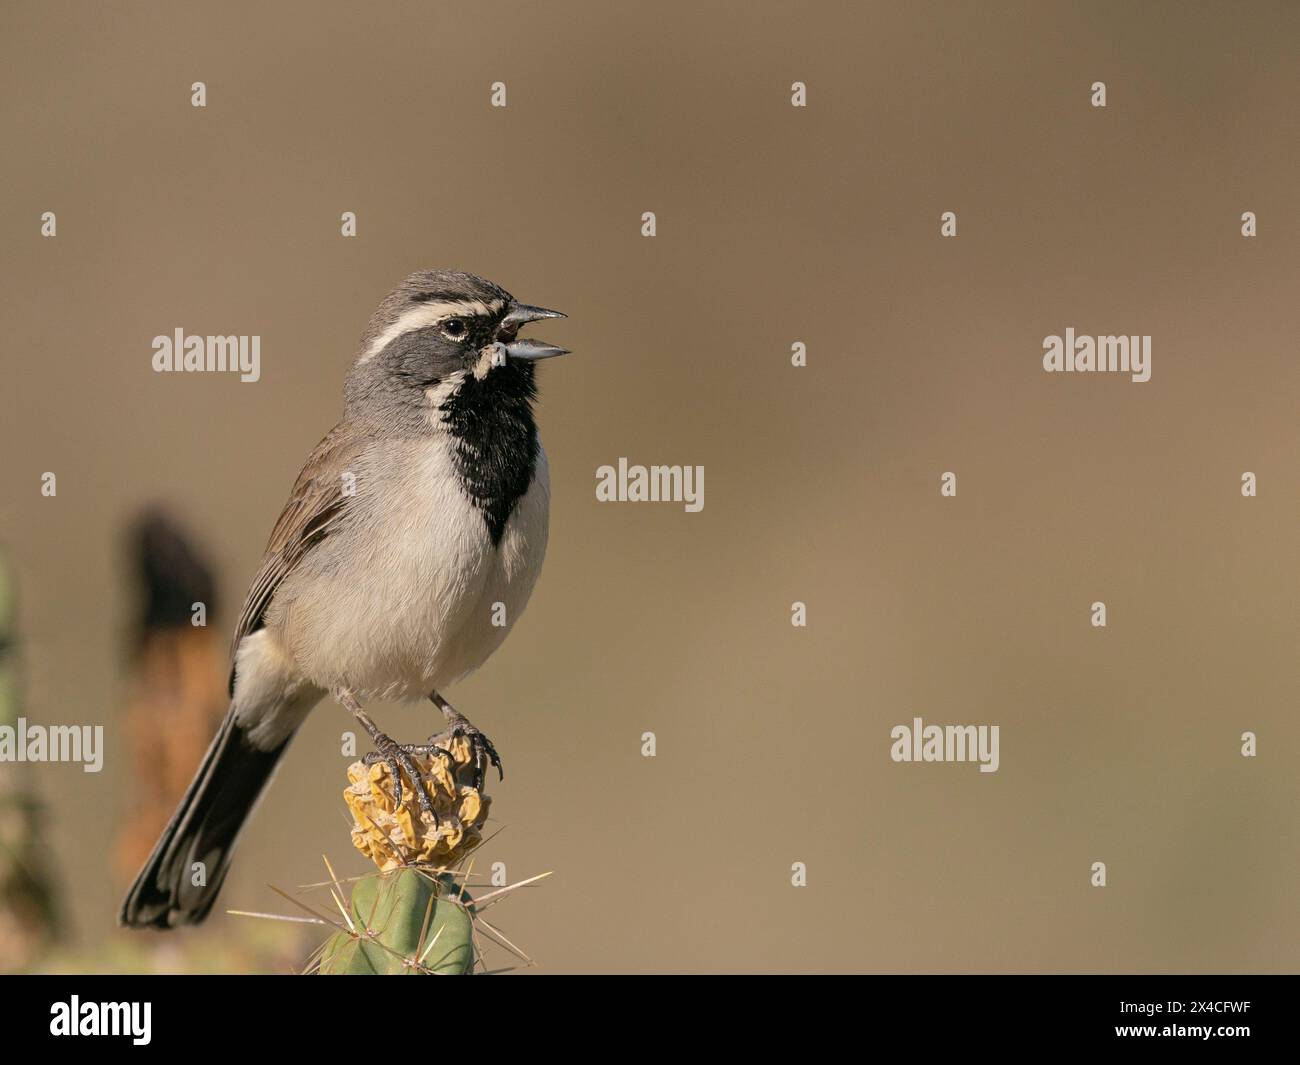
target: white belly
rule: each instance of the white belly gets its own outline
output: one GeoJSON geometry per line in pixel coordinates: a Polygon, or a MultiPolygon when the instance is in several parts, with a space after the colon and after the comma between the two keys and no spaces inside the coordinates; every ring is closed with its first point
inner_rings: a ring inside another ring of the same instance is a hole
{"type": "Polygon", "coordinates": [[[300,676],[325,690],[346,686],[361,700],[378,698],[419,699],[475,670],[498,648],[525,607],[540,570],[547,540],[549,485],[545,454],[539,450],[534,480],[513,511],[499,545],[493,546],[483,519],[457,483],[445,448],[431,444],[418,462],[402,462],[405,475],[397,482],[392,465],[377,461],[373,470],[360,472],[358,495],[383,490],[384,506],[359,509],[359,521],[347,534],[326,539],[287,580],[267,621],[300,676]]]}

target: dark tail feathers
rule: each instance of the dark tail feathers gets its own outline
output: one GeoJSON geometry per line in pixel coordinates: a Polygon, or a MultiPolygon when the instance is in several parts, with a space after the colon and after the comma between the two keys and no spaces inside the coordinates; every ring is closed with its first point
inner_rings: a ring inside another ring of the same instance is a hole
{"type": "Polygon", "coordinates": [[[167,928],[200,922],[207,916],[222,886],[238,835],[269,780],[290,739],[269,751],[258,750],[247,741],[245,732],[236,721],[233,712],[228,712],[194,779],[124,901],[119,918],[127,926],[167,928]]]}

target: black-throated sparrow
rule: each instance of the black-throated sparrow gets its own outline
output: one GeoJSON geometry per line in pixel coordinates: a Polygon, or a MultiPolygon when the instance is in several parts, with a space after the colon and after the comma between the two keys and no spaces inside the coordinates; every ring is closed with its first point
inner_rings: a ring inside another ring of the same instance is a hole
{"type": "Polygon", "coordinates": [[[449,733],[461,732],[473,742],[478,773],[501,762],[489,741],[441,697],[440,690],[480,666],[500,645],[528,601],[544,557],[548,524],[549,479],[531,408],[535,361],[566,353],[564,349],[516,336],[521,325],[563,314],[517,302],[498,285],[466,273],[434,270],[413,273],[380,303],[346,380],[344,417],[309,457],[276,524],[240,616],[235,633],[228,713],[197,774],[121,907],[126,925],[166,927],[200,921],[208,914],[224,879],[238,834],[300,723],[327,692],[355,714],[399,782],[406,767],[422,805],[433,813],[408,755],[438,742],[404,748],[382,733],[361,707],[364,699],[431,699],[445,715],[449,733]]]}

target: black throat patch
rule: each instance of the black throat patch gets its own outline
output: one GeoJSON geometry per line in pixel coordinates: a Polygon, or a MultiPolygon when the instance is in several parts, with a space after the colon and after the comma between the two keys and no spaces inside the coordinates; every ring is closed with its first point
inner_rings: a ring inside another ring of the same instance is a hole
{"type": "Polygon", "coordinates": [[[536,429],[531,403],[536,394],[533,366],[513,362],[490,371],[481,381],[469,374],[460,388],[441,407],[447,427],[456,441],[455,461],[464,491],[483,516],[493,545],[498,547],[512,511],[533,480],[538,449],[536,429]]]}

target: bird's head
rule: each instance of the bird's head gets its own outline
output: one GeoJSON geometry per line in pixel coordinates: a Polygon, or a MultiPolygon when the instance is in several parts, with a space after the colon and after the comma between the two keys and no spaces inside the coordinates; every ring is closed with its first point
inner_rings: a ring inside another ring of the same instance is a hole
{"type": "Polygon", "coordinates": [[[471,393],[476,405],[529,400],[534,396],[535,362],[567,353],[566,349],[518,335],[523,328],[539,320],[565,317],[563,313],[519,302],[497,284],[470,274],[439,269],[413,272],[385,297],[372,317],[347,381],[346,400],[350,411],[403,420],[415,414],[424,419],[471,393]]]}

